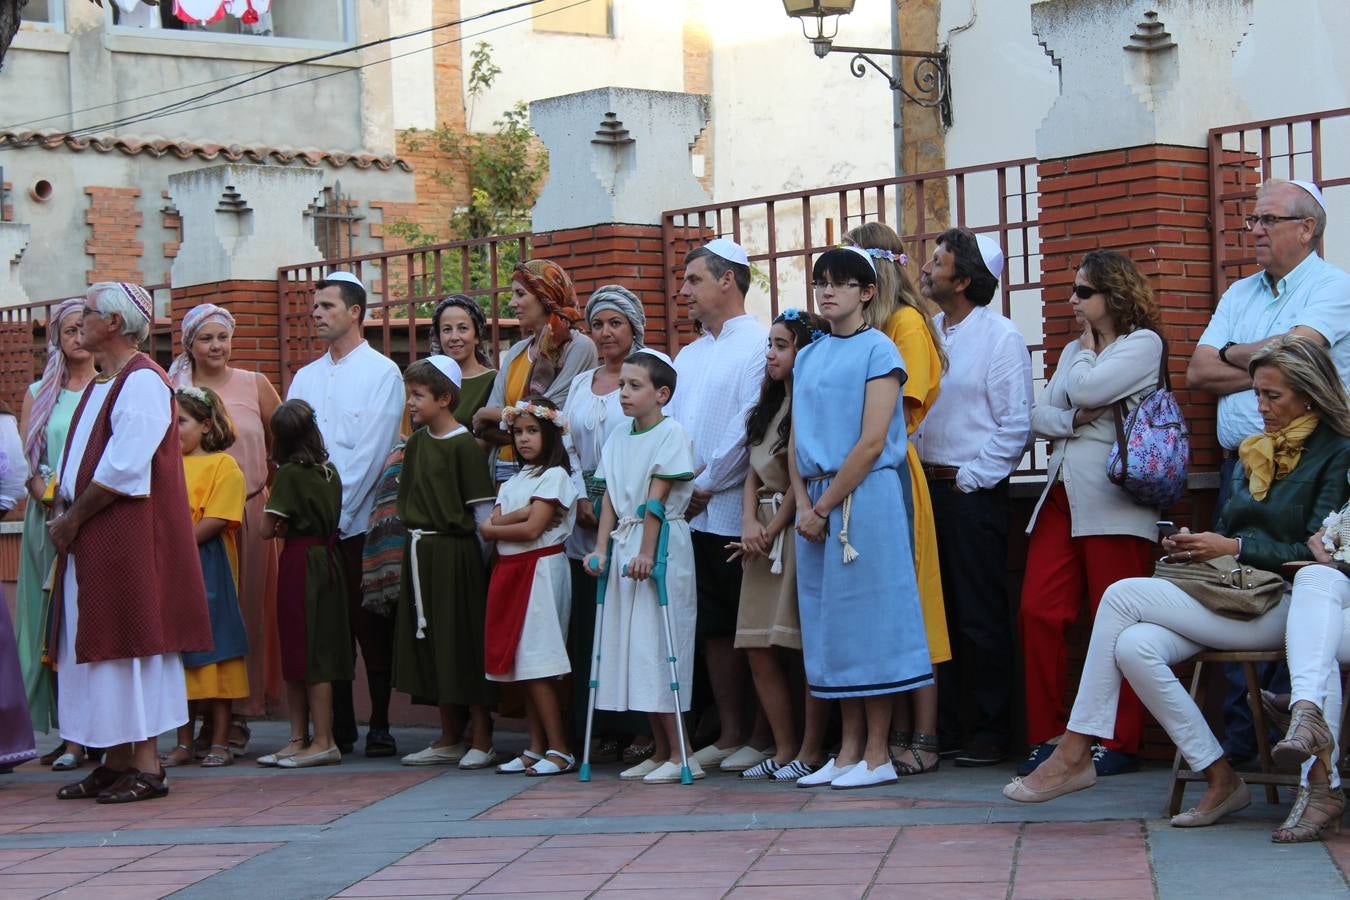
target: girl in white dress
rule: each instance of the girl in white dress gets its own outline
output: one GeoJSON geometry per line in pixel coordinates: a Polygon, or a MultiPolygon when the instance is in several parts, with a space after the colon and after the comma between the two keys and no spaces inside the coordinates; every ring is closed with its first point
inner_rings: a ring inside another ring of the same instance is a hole
{"type": "Polygon", "coordinates": [[[518,758],[497,767],[498,773],[523,773],[534,776],[559,775],[575,768],[561,714],[555,679],[571,671],[566,643],[571,603],[570,565],[562,550],[575,522],[577,494],[563,441],[565,419],[553,403],[542,397],[532,397],[502,409],[502,423],[509,427],[516,458],[525,466],[502,485],[490,520],[479,526],[484,539],[497,542],[498,561],[491,578],[488,594],[485,651],[486,678],[493,681],[525,683],[529,746],[518,758]]]}
{"type": "MultiPolygon", "coordinates": [[[[605,491],[595,552],[585,561],[589,573],[607,578],[603,615],[596,704],[597,709],[648,711],[655,739],[653,756],[622,773],[621,778],[652,783],[678,783],[681,771],[675,715],[688,709],[692,679],[696,609],[692,548],[685,512],[692,494],[693,444],[681,425],[662,413],[674,391],[676,374],[666,355],[645,348],[630,356],[620,371],[620,400],[624,413],[632,417],[632,426],[614,431],[604,447],[595,477],[604,481],[605,491]],[[664,574],[680,690],[680,711],[675,708],[657,588],[651,577],[662,524],[653,507],[663,507],[668,537],[664,574]]],[[[701,779],[704,774],[686,745],[692,777],[701,779]]]]}

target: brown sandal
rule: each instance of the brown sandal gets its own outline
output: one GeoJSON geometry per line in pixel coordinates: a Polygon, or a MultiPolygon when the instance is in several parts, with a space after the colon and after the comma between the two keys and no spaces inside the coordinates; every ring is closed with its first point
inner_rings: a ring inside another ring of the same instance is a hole
{"type": "Polygon", "coordinates": [[[234,764],[234,757],[229,746],[218,744],[211,744],[208,752],[199,763],[201,767],[208,768],[228,766],[234,764]]]}
{"type": "Polygon", "coordinates": [[[99,766],[78,782],[61,787],[57,792],[56,797],[61,800],[94,799],[117,783],[122,778],[124,773],[104,766],[99,766]]]}
{"type": "Polygon", "coordinates": [[[114,785],[96,798],[99,804],[118,804],[158,798],[165,796],[169,793],[166,774],[155,775],[133,769],[123,773],[123,777],[114,785]]]}

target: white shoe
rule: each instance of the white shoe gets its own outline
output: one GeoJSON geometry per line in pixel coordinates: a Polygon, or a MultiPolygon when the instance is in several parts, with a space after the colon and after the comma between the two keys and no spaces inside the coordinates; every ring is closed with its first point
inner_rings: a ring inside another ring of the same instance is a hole
{"type": "Polygon", "coordinates": [[[835,765],[835,758],[831,757],[826,763],[814,772],[797,779],[796,784],[798,788],[809,788],[831,784],[832,780],[843,774],[845,770],[835,765]]]}
{"type": "Polygon", "coordinates": [[[400,761],[402,765],[410,766],[448,765],[459,763],[465,754],[466,749],[464,743],[458,743],[453,745],[442,747],[429,746],[419,751],[403,756],[400,761]]]}
{"type": "Polygon", "coordinates": [[[505,763],[498,765],[495,770],[499,774],[518,774],[525,773],[528,767],[534,763],[542,760],[543,756],[527,749],[518,756],[505,763]]]}
{"type": "Polygon", "coordinates": [[[898,782],[898,777],[893,764],[888,761],[871,770],[864,759],[831,781],[831,788],[835,790],[845,790],[871,787],[898,782]]]}
{"type": "Polygon", "coordinates": [[[484,751],[472,748],[466,751],[458,764],[458,768],[462,770],[470,770],[486,768],[496,763],[499,757],[494,748],[484,751]]]}
{"type": "MultiPolygon", "coordinates": [[[[681,765],[677,762],[671,760],[664,763],[643,777],[642,781],[647,784],[681,783],[681,765]]],[[[689,760],[689,767],[693,779],[698,780],[705,777],[705,772],[696,760],[692,756],[689,760]]]]}
{"type": "Polygon", "coordinates": [[[772,756],[775,749],[771,748],[766,751],[760,751],[747,744],[721,762],[720,767],[721,771],[730,772],[741,772],[753,768],[772,756]]]}
{"type": "Polygon", "coordinates": [[[647,775],[659,768],[661,764],[649,758],[620,773],[620,779],[629,781],[642,780],[647,775]]]}
{"type": "Polygon", "coordinates": [[[715,743],[704,747],[694,753],[690,759],[691,765],[695,760],[703,768],[712,768],[719,767],[722,762],[730,758],[740,751],[740,747],[725,749],[718,747],[715,743]]]}

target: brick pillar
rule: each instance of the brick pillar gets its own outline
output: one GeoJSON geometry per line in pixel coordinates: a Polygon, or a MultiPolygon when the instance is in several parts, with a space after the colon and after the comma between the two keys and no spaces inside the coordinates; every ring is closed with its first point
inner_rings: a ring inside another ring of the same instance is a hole
{"type": "Polygon", "coordinates": [[[142,192],[137,188],[124,188],[87,186],[84,191],[90,198],[86,219],[90,232],[84,252],[93,258],[93,264],[86,274],[88,283],[104,281],[123,281],[142,283],[145,279],[138,265],[143,253],[143,245],[136,234],[144,218],[137,208],[136,201],[142,192]]]}

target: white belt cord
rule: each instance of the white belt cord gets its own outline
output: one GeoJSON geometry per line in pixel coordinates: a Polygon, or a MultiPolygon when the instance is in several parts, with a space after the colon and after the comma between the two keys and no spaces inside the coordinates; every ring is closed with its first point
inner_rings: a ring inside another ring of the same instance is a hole
{"type": "MultiPolygon", "coordinates": [[[[771,574],[781,574],[783,570],[782,555],[784,540],[786,529],[782,529],[775,536],[768,557],[771,563],[770,570],[771,574]]],[[[770,496],[760,497],[758,501],[759,505],[768,507],[771,519],[779,513],[784,496],[783,492],[775,492],[770,496]]]]}
{"type": "Polygon", "coordinates": [[[407,529],[411,539],[410,547],[411,573],[417,626],[416,633],[416,639],[424,639],[427,622],[425,615],[418,562],[418,546],[422,536],[439,534],[439,532],[419,529],[407,529]]]}

